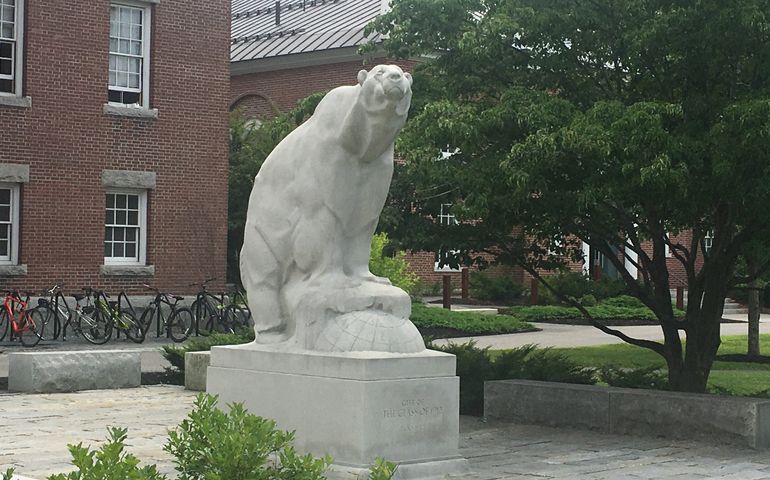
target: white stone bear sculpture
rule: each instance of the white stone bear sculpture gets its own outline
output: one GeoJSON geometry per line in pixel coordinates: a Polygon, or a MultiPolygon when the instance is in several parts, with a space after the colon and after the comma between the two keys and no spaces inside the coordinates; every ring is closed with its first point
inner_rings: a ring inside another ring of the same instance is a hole
{"type": "Polygon", "coordinates": [[[408,319],[412,307],[408,295],[385,279],[373,276],[368,268],[371,241],[388,192],[393,170],[394,139],[406,121],[412,95],[410,74],[393,65],[378,65],[370,71],[363,70],[358,73],[358,85],[337,87],[323,98],[310,118],[285,138],[267,158],[256,177],[249,201],[244,240],[240,258],[241,276],[255,320],[256,342],[288,348],[333,351],[377,350],[406,353],[425,350],[422,338],[408,319]]]}

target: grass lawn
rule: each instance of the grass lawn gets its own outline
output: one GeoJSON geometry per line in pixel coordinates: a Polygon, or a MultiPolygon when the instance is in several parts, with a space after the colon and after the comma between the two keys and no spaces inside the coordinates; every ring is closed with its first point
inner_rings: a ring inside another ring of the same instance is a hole
{"type": "MultiPolygon", "coordinates": [[[[552,351],[562,353],[580,365],[591,367],[611,366],[621,368],[659,367],[664,370],[666,366],[663,358],[649,350],[627,344],[614,344],[601,346],[568,348],[556,348],[552,351]]],[[[770,364],[715,361],[709,380],[709,389],[718,392],[728,392],[738,395],[748,395],[770,389],[770,364]]],[[[723,338],[718,354],[722,355],[731,354],[745,354],[747,350],[747,336],[730,336],[723,338]]],[[[760,350],[765,354],[770,354],[770,334],[760,335],[760,350]]]]}
{"type": "Polygon", "coordinates": [[[431,335],[441,336],[448,333],[463,336],[512,333],[538,330],[527,322],[508,315],[491,315],[469,312],[458,312],[436,307],[429,307],[420,303],[413,303],[411,321],[424,333],[431,335]]]}

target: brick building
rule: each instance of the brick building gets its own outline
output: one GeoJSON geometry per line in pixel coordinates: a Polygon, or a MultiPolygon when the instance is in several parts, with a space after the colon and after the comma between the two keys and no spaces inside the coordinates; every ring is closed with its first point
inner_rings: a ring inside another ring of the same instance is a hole
{"type": "Polygon", "coordinates": [[[143,282],[182,293],[186,284],[209,276],[224,279],[226,264],[229,68],[230,17],[228,0],[188,0],[183,3],[163,0],[0,0],[0,289],[15,288],[38,293],[56,283],[65,284],[65,291],[76,291],[83,286],[139,292],[143,282]]]}

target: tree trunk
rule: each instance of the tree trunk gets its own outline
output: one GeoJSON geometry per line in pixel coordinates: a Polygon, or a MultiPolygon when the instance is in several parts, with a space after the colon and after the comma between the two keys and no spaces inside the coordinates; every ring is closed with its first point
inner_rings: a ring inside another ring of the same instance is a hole
{"type": "MultiPolygon", "coordinates": [[[[721,343],[720,330],[721,313],[724,302],[724,298],[720,301],[705,301],[700,309],[691,307],[688,316],[687,341],[683,360],[681,355],[673,355],[667,360],[669,371],[669,385],[672,390],[685,392],[702,393],[706,392],[709,375],[712,368],[714,359],[721,343]],[[697,316],[693,320],[693,314],[697,316]]],[[[666,341],[667,346],[673,342],[666,341]]]]}
{"type": "MultiPolygon", "coordinates": [[[[754,279],[749,285],[748,306],[748,350],[747,354],[750,356],[760,356],[759,325],[760,315],[759,289],[760,283],[759,279],[754,279]]],[[[756,275],[756,262],[748,261],[748,265],[749,275],[756,275]]]]}

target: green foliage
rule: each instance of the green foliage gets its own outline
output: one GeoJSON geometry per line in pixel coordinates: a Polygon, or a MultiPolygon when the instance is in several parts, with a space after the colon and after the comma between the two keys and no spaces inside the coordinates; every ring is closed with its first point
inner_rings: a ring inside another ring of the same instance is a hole
{"type": "Polygon", "coordinates": [[[394,286],[401,288],[410,295],[414,293],[418,282],[417,275],[409,270],[409,265],[405,258],[405,252],[401,251],[395,252],[392,256],[387,254],[386,250],[390,243],[386,233],[379,233],[374,235],[372,239],[369,263],[369,268],[372,273],[377,276],[388,278],[394,286]]]}
{"type": "Polygon", "coordinates": [[[393,476],[397,470],[397,466],[394,462],[389,462],[380,458],[376,458],[375,462],[370,471],[369,480],[390,480],[393,476]]]}
{"type": "MultiPolygon", "coordinates": [[[[594,319],[602,321],[631,320],[658,321],[653,310],[627,299],[634,298],[626,296],[617,302],[608,300],[594,306],[586,305],[586,309],[594,319]]],[[[530,322],[566,321],[573,321],[577,323],[588,323],[578,308],[553,305],[537,305],[535,306],[515,306],[502,310],[503,313],[513,316],[523,321],[530,322]]],[[[680,317],[684,315],[684,311],[674,309],[674,314],[680,317]]]]}
{"type": "Polygon", "coordinates": [[[230,345],[246,343],[254,340],[255,336],[253,329],[249,328],[245,328],[237,333],[224,333],[214,332],[208,336],[193,337],[189,339],[181,345],[163,345],[161,353],[166,360],[175,368],[184,373],[185,368],[184,361],[185,353],[189,352],[208,351],[214,346],[221,345],[230,345]]]}
{"type": "Polygon", "coordinates": [[[13,478],[15,470],[14,468],[9,468],[4,472],[2,474],[2,480],[13,480],[13,478]]]}
{"type": "Polygon", "coordinates": [[[297,107],[286,113],[275,112],[275,116],[259,123],[247,117],[240,111],[232,112],[230,119],[230,137],[228,191],[228,273],[230,281],[240,283],[239,266],[239,253],[243,242],[245,221],[249,198],[254,180],[262,164],[278,143],[311,115],[325,93],[317,93],[297,102],[297,107]]]}
{"type": "Polygon", "coordinates": [[[491,315],[469,312],[460,312],[434,307],[429,307],[420,303],[413,303],[410,319],[418,328],[450,328],[464,333],[468,335],[482,334],[494,334],[511,333],[537,330],[533,326],[517,318],[506,315],[491,315]]]}
{"type": "Polygon", "coordinates": [[[520,298],[524,291],[524,287],[509,276],[504,275],[500,276],[492,276],[480,271],[473,271],[470,276],[470,293],[473,298],[480,300],[485,300],[497,302],[511,302],[520,298]]]}
{"type": "Polygon", "coordinates": [[[591,294],[581,296],[578,300],[581,305],[586,307],[590,306],[594,306],[597,304],[597,300],[595,296],[591,294]]]}
{"type": "Polygon", "coordinates": [[[103,444],[99,450],[92,450],[87,447],[83,447],[81,443],[74,445],[67,445],[72,456],[72,462],[77,467],[77,471],[64,474],[49,475],[48,480],[164,480],[168,477],[157,472],[155,465],[139,467],[139,460],[133,454],[125,452],[125,441],[127,437],[127,429],[118,427],[110,427],[107,443],[103,444]]]}
{"type": "MultiPolygon", "coordinates": [[[[556,290],[565,296],[579,300],[590,296],[594,297],[594,304],[598,301],[624,294],[627,290],[625,283],[619,280],[606,277],[602,277],[598,281],[592,280],[588,277],[580,272],[566,272],[555,275],[546,277],[546,281],[556,290]]],[[[553,304],[563,304],[548,290],[541,287],[540,303],[553,304]]]]}
{"type": "Polygon", "coordinates": [[[193,412],[173,431],[169,432],[169,438],[164,450],[174,456],[179,480],[234,480],[271,479],[322,480],[325,469],[331,462],[331,458],[316,459],[309,455],[298,455],[292,445],[294,433],[276,430],[274,421],[248,413],[239,402],[230,405],[227,414],[217,407],[217,396],[199,394],[195,401],[193,412]]]}
{"type": "Polygon", "coordinates": [[[603,300],[602,304],[607,306],[627,308],[645,308],[644,304],[637,298],[632,296],[626,295],[619,295],[603,300]]]}
{"type": "Polygon", "coordinates": [[[563,354],[546,349],[541,349],[533,345],[528,345],[493,355],[489,348],[479,348],[473,341],[462,344],[449,342],[446,346],[431,345],[430,348],[457,355],[457,374],[460,378],[460,414],[483,415],[483,385],[485,381],[508,379],[523,379],[585,384],[595,384],[593,370],[583,368],[563,354]]]}
{"type": "Polygon", "coordinates": [[[632,368],[634,369],[611,367],[613,366],[603,366],[598,370],[597,375],[600,381],[614,387],[647,389],[664,390],[668,390],[668,382],[666,372],[656,367],[632,368]]]}
{"type": "Polygon", "coordinates": [[[685,328],[691,347],[683,351],[678,336],[668,336],[665,344],[649,344],[675,371],[673,389],[703,391],[719,342],[720,301],[733,283],[737,258],[749,248],[770,251],[770,156],[770,50],[767,46],[770,23],[766,0],[667,2],[628,0],[586,0],[545,2],[541,0],[393,0],[390,11],[376,19],[369,29],[385,35],[381,46],[388,55],[404,58],[426,54],[433,59],[416,68],[412,116],[396,143],[399,154],[406,161],[395,176],[391,206],[400,208],[403,216],[387,230],[405,248],[433,251],[444,249],[491,253],[499,263],[524,266],[533,271],[562,267],[582,258],[581,241],[586,242],[622,273],[625,261],[616,249],[627,244],[639,253],[639,279],[623,276],[630,291],[653,309],[667,328],[685,328]],[[688,305],[687,322],[678,324],[668,298],[654,293],[670,290],[671,264],[686,274],[691,296],[708,300],[688,305]],[[442,204],[450,203],[461,224],[449,230],[431,221],[442,204]],[[713,247],[707,256],[701,250],[708,230],[714,230],[713,247]],[[671,235],[690,230],[694,239],[679,243],[671,235]],[[455,154],[438,160],[448,144],[455,154]],[[669,249],[671,260],[660,261],[669,249]]]}

